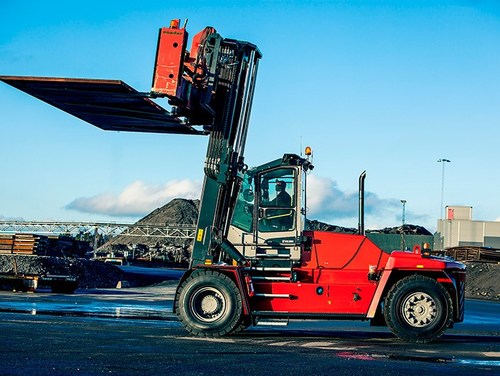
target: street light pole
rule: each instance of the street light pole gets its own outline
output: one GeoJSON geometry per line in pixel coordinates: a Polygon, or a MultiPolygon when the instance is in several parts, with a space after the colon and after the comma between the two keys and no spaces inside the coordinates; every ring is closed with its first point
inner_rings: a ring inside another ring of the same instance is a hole
{"type": "Polygon", "coordinates": [[[444,210],[444,192],[445,172],[445,163],[449,163],[452,161],[444,158],[442,158],[437,161],[438,163],[442,163],[442,175],[441,194],[441,210],[440,208],[441,219],[444,219],[445,215],[444,210]]]}
{"type": "Polygon", "coordinates": [[[402,224],[404,227],[405,223],[405,206],[407,201],[402,199],[403,200],[400,200],[402,204],[402,224]]]}

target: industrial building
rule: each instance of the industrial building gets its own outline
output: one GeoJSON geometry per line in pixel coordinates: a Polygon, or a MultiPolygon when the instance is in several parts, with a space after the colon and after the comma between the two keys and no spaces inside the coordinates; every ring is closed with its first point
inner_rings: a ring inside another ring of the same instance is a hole
{"type": "Polygon", "coordinates": [[[435,238],[435,249],[441,249],[445,248],[466,246],[483,247],[500,248],[500,222],[496,221],[478,221],[472,219],[472,206],[446,206],[445,211],[445,219],[438,220],[437,232],[435,238]]]}

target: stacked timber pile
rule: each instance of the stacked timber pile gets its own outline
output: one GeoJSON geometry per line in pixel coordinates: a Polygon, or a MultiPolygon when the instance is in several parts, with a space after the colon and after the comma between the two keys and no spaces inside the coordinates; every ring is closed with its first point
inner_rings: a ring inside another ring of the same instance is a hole
{"type": "Polygon", "coordinates": [[[0,235],[0,254],[10,254],[12,253],[13,245],[13,236],[11,235],[0,235]]]}
{"type": "Polygon", "coordinates": [[[61,235],[51,236],[47,236],[36,234],[26,234],[19,233],[15,234],[0,234],[0,254],[23,254],[32,255],[66,257],[70,256],[79,257],[83,257],[88,253],[92,250],[87,242],[75,240],[73,237],[61,235]]]}
{"type": "Polygon", "coordinates": [[[482,247],[474,246],[459,246],[455,247],[446,248],[445,251],[446,255],[453,257],[456,261],[472,261],[491,262],[496,263],[500,262],[500,249],[482,247]]]}
{"type": "Polygon", "coordinates": [[[48,238],[45,236],[33,234],[14,234],[10,235],[0,235],[0,254],[26,254],[30,255],[35,254],[41,254],[47,251],[48,245],[48,238]]]}

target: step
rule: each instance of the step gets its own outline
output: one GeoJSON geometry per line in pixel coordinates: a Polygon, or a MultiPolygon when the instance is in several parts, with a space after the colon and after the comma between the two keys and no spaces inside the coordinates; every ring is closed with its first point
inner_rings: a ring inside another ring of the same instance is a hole
{"type": "Polygon", "coordinates": [[[258,280],[275,281],[290,281],[290,277],[272,276],[251,276],[252,280],[258,280]]]}
{"type": "Polygon", "coordinates": [[[291,257],[290,254],[256,254],[255,257],[258,258],[289,258],[291,257]]]}
{"type": "Polygon", "coordinates": [[[290,294],[281,294],[263,293],[255,293],[256,298],[257,297],[272,298],[285,298],[289,299],[290,298],[290,294]]]}
{"type": "Polygon", "coordinates": [[[262,319],[257,319],[255,326],[288,326],[289,322],[289,320],[287,319],[279,319],[266,318],[262,319]]]}
{"type": "Polygon", "coordinates": [[[246,271],[264,271],[283,272],[290,272],[292,268],[288,267],[249,267],[244,269],[246,271]]]}

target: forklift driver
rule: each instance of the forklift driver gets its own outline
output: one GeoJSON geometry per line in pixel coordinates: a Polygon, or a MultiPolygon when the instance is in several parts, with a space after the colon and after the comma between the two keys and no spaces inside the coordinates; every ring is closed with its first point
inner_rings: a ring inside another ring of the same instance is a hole
{"type": "Polygon", "coordinates": [[[292,203],[291,197],[286,191],[286,182],[281,180],[277,180],[275,188],[277,193],[275,198],[269,202],[269,206],[286,207],[291,207],[291,201],[292,203]]]}
{"type": "MultiPolygon", "coordinates": [[[[291,210],[277,209],[270,209],[268,212],[269,215],[268,219],[269,223],[275,228],[282,230],[289,230],[293,228],[293,220],[292,216],[293,212],[291,210]]],[[[286,193],[286,182],[281,180],[277,180],[275,185],[276,193],[276,197],[265,206],[291,208],[292,206],[292,201],[291,197],[287,191],[286,193]]]]}

